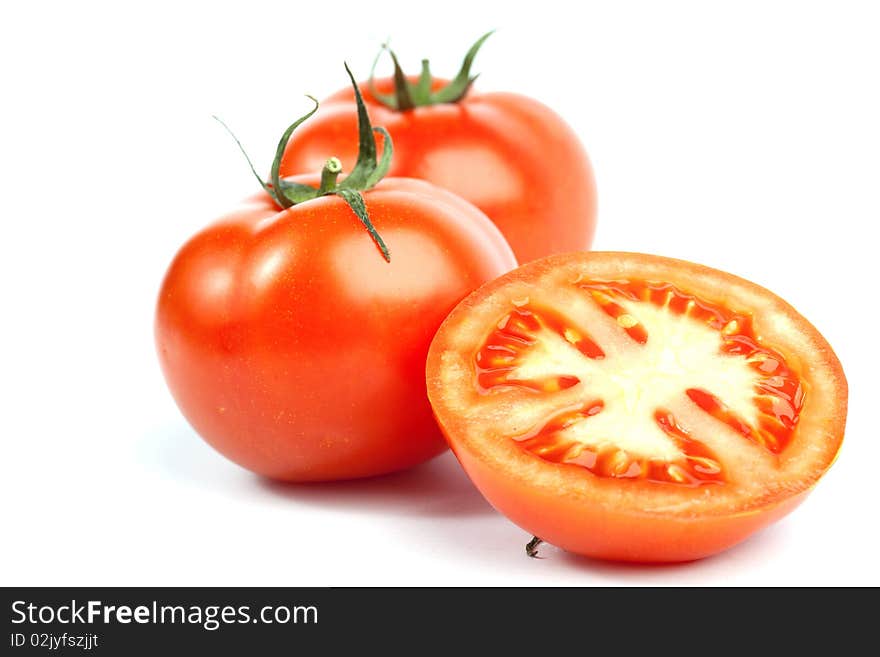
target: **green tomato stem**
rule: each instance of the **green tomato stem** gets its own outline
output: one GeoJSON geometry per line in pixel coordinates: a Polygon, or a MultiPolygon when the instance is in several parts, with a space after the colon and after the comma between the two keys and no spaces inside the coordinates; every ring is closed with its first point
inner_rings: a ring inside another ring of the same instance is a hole
{"type": "Polygon", "coordinates": [[[318,190],[318,195],[324,195],[333,192],[336,188],[336,181],[342,170],[342,165],[340,160],[335,157],[330,157],[325,163],[321,173],[321,177],[320,186],[318,190]]]}
{"type": "Polygon", "coordinates": [[[339,196],[351,209],[353,213],[365,228],[386,262],[390,262],[390,251],[373,224],[362,194],[378,183],[388,173],[393,152],[392,138],[383,127],[372,127],[362,96],[349,67],[345,63],[345,69],[353,88],[357,107],[359,148],[355,166],[344,180],[337,184],[337,179],[342,170],[341,161],[336,157],[331,157],[326,160],[321,172],[320,186],[316,187],[280,177],[281,162],[292,135],[296,128],[314,114],[318,108],[318,100],[308,96],[314,103],[314,107],[287,128],[279,140],[270,173],[269,181],[264,181],[257,173],[240,142],[223,122],[217,119],[230,133],[244,155],[252,172],[262,187],[282,210],[330,194],[339,196]],[[384,137],[384,147],[380,158],[377,152],[375,131],[384,137]]]}
{"type": "Polygon", "coordinates": [[[538,556],[538,548],[544,541],[535,535],[526,545],[525,550],[528,556],[532,558],[542,558],[538,556]]]}

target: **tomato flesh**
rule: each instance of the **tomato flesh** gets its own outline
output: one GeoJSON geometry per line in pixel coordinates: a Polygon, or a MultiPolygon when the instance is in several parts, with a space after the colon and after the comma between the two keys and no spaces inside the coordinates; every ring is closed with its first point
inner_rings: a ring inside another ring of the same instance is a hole
{"type": "Polygon", "coordinates": [[[680,426],[671,412],[659,408],[653,418],[681,452],[683,457],[672,461],[632,455],[610,442],[593,445],[564,436],[565,431],[574,425],[600,413],[604,408],[602,401],[593,401],[573,410],[560,413],[539,427],[524,434],[513,437],[524,449],[547,461],[582,466],[598,477],[641,478],[654,482],[696,485],[722,482],[720,464],[715,454],[703,444],[691,438],[687,430],[680,426]]]}
{"type": "MultiPolygon", "coordinates": [[[[682,292],[669,284],[638,281],[586,281],[574,286],[590,296],[602,310],[612,318],[635,344],[647,346],[650,337],[645,325],[637,319],[639,303],[652,304],[673,316],[686,317],[718,333],[720,354],[743,358],[758,375],[753,392],[759,414],[754,424],[740,416],[715,395],[705,389],[689,387],[684,392],[701,409],[766,449],[778,454],[787,443],[796,424],[804,398],[799,379],[785,364],[783,358],[771,348],[758,344],[749,318],[682,292]]],[[[515,379],[519,358],[526,358],[540,330],[547,330],[573,345],[584,357],[594,360],[605,359],[606,355],[598,344],[558,313],[519,306],[501,321],[476,356],[476,385],[479,390],[487,391],[496,386],[515,385],[548,392],[569,388],[580,383],[579,377],[563,373],[544,380],[515,379]]],[[[654,419],[671,439],[686,440],[689,450],[679,446],[686,459],[664,466],[646,457],[634,457],[619,449],[588,450],[589,457],[581,456],[585,443],[572,444],[564,462],[582,462],[586,458],[601,464],[612,463],[607,467],[590,467],[591,471],[609,476],[646,476],[653,481],[687,483],[717,481],[717,477],[703,478],[690,454],[699,445],[698,451],[707,449],[699,441],[690,438],[688,430],[680,425],[670,411],[657,406],[654,410],[654,419]]],[[[605,404],[590,401],[586,413],[582,410],[564,414],[566,427],[600,413],[605,404]]],[[[543,439],[539,455],[548,447],[543,439]]],[[[721,470],[716,461],[711,470],[721,470]]],[[[555,426],[559,420],[553,420],[547,426],[555,426]]],[[[546,428],[540,435],[547,438],[546,428]]]]}
{"type": "Polygon", "coordinates": [[[428,391],[442,429],[465,468],[493,504],[536,535],[580,553],[619,559],[676,560],[705,556],[743,538],[813,484],[832,461],[841,440],[846,406],[845,380],[829,346],[801,316],[771,293],[733,276],[688,263],[650,256],[599,253],[559,256],[528,265],[477,291],[450,314],[434,341],[428,360],[428,391]],[[689,544],[656,542],[684,520],[698,537],[689,544]],[[548,527],[551,510],[534,507],[541,497],[543,506],[577,507],[572,500],[580,499],[583,510],[567,510],[568,518],[548,527]],[[581,518],[596,514],[588,506],[601,507],[605,525],[585,527],[581,518]],[[650,549],[638,543],[646,528],[655,526],[650,549]]]}

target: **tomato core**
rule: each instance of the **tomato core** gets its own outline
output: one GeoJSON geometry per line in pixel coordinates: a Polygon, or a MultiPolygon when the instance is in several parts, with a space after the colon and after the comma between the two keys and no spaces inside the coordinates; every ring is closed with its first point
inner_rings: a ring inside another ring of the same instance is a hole
{"type": "Polygon", "coordinates": [[[806,397],[799,377],[776,349],[762,343],[755,334],[751,317],[689,294],[668,283],[633,280],[576,280],[572,284],[586,300],[613,319],[626,336],[623,343],[607,354],[599,338],[591,335],[589,323],[568,317],[565,312],[522,299],[512,301],[512,309],[500,319],[474,355],[475,386],[482,395],[502,395],[517,387],[537,395],[582,387],[580,402],[555,413],[509,437],[522,449],[549,462],[583,468],[600,477],[646,481],[683,486],[719,485],[726,482],[722,459],[710,450],[683,419],[676,417],[656,391],[663,386],[666,394],[685,395],[703,412],[720,421],[773,455],[779,455],[789,443],[806,397]],[[708,359],[731,374],[708,382],[715,391],[701,384],[699,375],[708,359]],[[607,413],[618,416],[616,423],[596,421],[607,413]],[[615,436],[614,426],[625,427],[615,436]]]}

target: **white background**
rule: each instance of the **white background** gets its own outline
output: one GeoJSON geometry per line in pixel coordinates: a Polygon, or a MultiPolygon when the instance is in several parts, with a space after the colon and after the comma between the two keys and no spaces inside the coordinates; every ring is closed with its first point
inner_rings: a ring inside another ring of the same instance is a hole
{"type": "Polygon", "coordinates": [[[878,521],[878,223],[880,219],[880,25],[875,4],[850,2],[539,2],[334,2],[289,0],[277,3],[148,3],[136,10],[123,3],[4,3],[0,13],[0,157],[2,412],[0,583],[28,585],[755,584],[880,584],[878,521]],[[524,92],[556,108],[581,136],[595,164],[600,192],[599,249],[647,251],[694,260],[753,279],[787,298],[827,336],[843,362],[850,384],[850,418],[840,459],[803,506],[788,518],[727,553],[693,564],[653,567],[599,563],[546,548],[543,561],[524,557],[526,534],[488,507],[448,454],[416,470],[378,480],[310,487],[269,484],[224,460],[198,438],[178,412],[162,380],[152,345],[153,304],[162,275],[176,248],[195,231],[255,187],[234,145],[209,115],[221,113],[265,169],[281,129],[308,107],[305,92],[321,97],[345,85],[343,58],[365,77],[377,46],[389,36],[408,68],[430,54],[436,71],[452,74],[471,40],[489,28],[499,28],[477,60],[481,88],[524,92]]]}

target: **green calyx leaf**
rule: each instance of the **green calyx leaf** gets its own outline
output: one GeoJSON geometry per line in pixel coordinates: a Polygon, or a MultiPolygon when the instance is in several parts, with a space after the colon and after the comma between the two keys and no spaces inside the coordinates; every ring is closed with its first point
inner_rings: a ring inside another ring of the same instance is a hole
{"type": "Polygon", "coordinates": [[[287,145],[295,129],[316,112],[319,106],[319,102],[313,96],[306,96],[314,102],[314,107],[306,114],[298,119],[286,129],[279,141],[271,169],[271,180],[273,189],[275,192],[273,197],[282,208],[289,208],[295,203],[283,194],[280,179],[280,165],[287,145]]]}
{"type": "Polygon", "coordinates": [[[283,209],[326,195],[336,195],[345,201],[368,232],[386,261],[390,263],[390,251],[371,222],[362,193],[374,187],[388,172],[393,154],[393,142],[385,128],[372,126],[361,95],[352,73],[346,63],[345,68],[354,89],[358,118],[359,148],[356,164],[343,181],[337,184],[337,178],[343,169],[339,158],[330,157],[325,163],[321,173],[320,185],[315,187],[280,176],[280,165],[290,139],[295,129],[315,113],[319,105],[317,100],[309,96],[315,106],[306,114],[298,119],[285,130],[277,146],[268,181],[264,181],[259,175],[241,143],[221,119],[214,117],[232,136],[245,158],[251,171],[267,194],[283,209]],[[377,147],[374,133],[382,134],[384,141],[381,157],[377,154],[377,147]]]}
{"type": "Polygon", "coordinates": [[[422,60],[421,74],[415,83],[409,81],[402,69],[395,53],[389,47],[387,43],[383,45],[373,64],[368,85],[371,93],[376,100],[388,107],[397,111],[407,111],[416,107],[447,103],[459,102],[467,93],[479,75],[471,75],[471,69],[475,58],[483,44],[494,32],[494,30],[481,36],[469,49],[455,78],[446,85],[433,93],[431,89],[433,80],[428,60],[422,60]],[[391,56],[394,68],[393,78],[395,87],[394,94],[380,94],[374,85],[375,69],[381,56],[386,50],[391,56]]]}
{"type": "Polygon", "coordinates": [[[393,152],[393,147],[390,136],[384,128],[373,128],[370,122],[362,96],[353,75],[346,63],[345,67],[353,87],[357,106],[359,141],[359,151],[355,166],[339,187],[346,189],[365,191],[373,186],[386,175],[390,165],[393,152]],[[374,132],[380,132],[384,138],[384,149],[381,159],[377,159],[377,149],[374,132]]]}
{"type": "Polygon", "coordinates": [[[347,189],[337,189],[336,194],[346,201],[346,202],[364,226],[381,252],[384,259],[390,263],[390,253],[388,248],[369,218],[362,194],[358,191],[347,189]]]}

